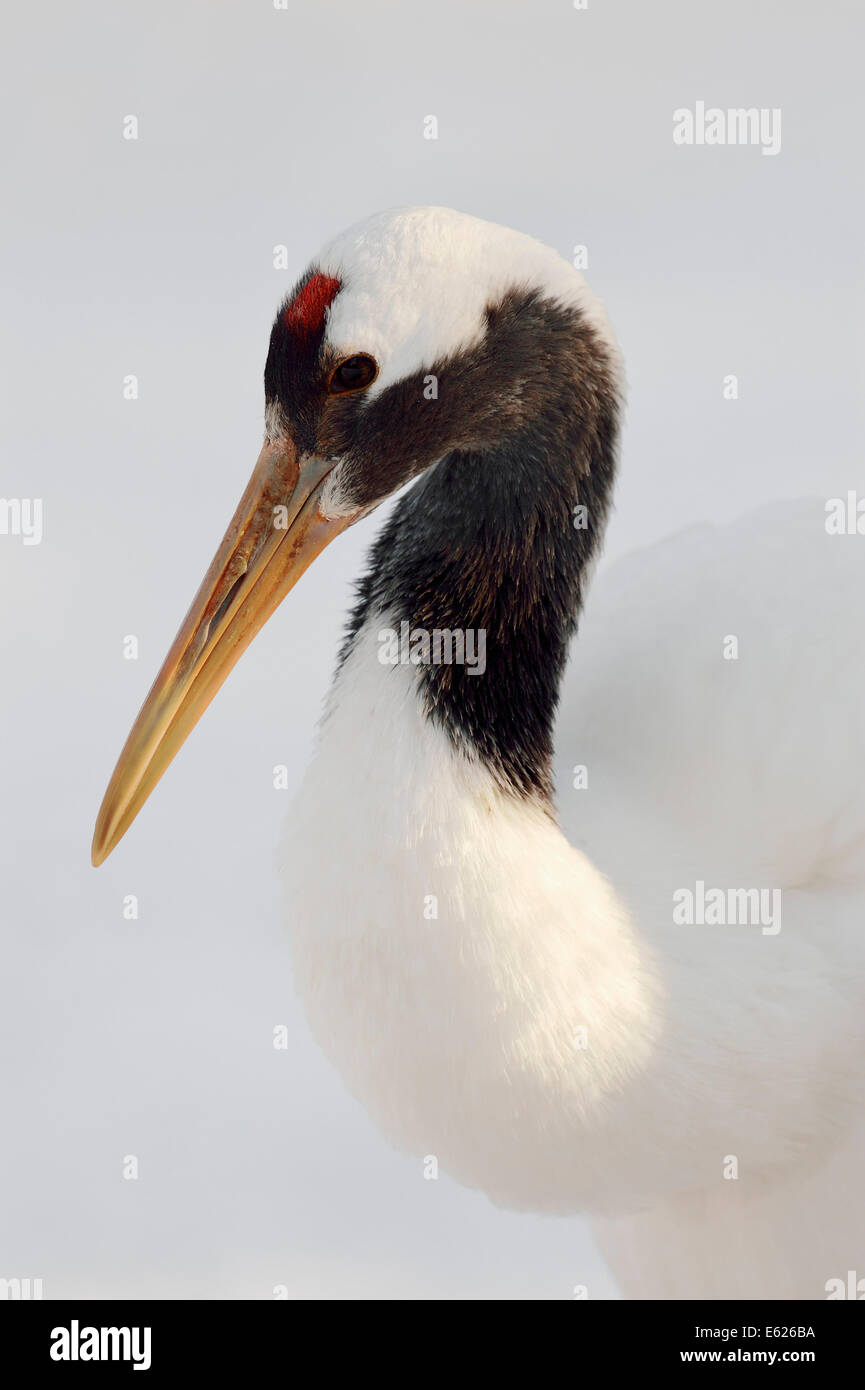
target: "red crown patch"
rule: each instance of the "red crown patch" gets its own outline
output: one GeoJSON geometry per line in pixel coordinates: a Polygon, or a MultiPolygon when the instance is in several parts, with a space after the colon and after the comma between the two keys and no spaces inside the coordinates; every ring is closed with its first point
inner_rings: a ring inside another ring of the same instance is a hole
{"type": "Polygon", "coordinates": [[[326,312],[341,287],[341,282],[336,278],[319,273],[314,275],[310,279],[300,290],[284,311],[284,324],[289,330],[305,336],[316,332],[323,327],[326,312]]]}

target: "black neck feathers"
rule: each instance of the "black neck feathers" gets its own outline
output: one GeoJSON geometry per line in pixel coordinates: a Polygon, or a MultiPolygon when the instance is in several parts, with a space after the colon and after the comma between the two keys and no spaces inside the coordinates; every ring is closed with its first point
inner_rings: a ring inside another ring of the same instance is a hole
{"type": "Polygon", "coordinates": [[[609,507],[615,466],[618,414],[615,367],[608,349],[576,312],[534,299],[533,399],[543,403],[515,431],[488,448],[449,451],[401,498],[372,548],[342,655],[343,659],[367,622],[431,634],[440,631],[485,634],[484,672],[458,662],[418,664],[419,693],[428,717],[441,726],[457,746],[480,757],[501,784],[520,795],[550,796],[553,721],[569,642],[576,629],[587,568],[599,547],[609,507]]]}

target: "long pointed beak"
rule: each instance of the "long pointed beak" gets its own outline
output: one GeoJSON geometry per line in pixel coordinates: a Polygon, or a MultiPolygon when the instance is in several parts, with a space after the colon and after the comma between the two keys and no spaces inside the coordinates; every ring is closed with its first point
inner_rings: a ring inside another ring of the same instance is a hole
{"type": "Polygon", "coordinates": [[[98,867],[116,846],[244,650],[311,563],[352,518],[327,519],[321,515],[318,503],[331,463],[318,459],[299,459],[293,445],[282,439],[277,445],[265,444],[236,512],[122,750],[99,811],[92,846],[92,863],[98,867]]]}

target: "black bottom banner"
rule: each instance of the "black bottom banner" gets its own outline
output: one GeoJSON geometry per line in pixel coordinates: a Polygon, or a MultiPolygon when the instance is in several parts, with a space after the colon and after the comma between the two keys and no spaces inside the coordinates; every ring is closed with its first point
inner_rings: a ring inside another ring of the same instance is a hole
{"type": "MultiPolygon", "coordinates": [[[[545,1359],[538,1342],[525,1342],[523,1332],[510,1323],[508,1339],[501,1338],[501,1357],[483,1326],[486,1316],[477,1303],[469,1303],[470,1312],[414,1312],[405,1304],[396,1327],[390,1317],[369,1336],[374,1304],[363,1304],[364,1335],[359,1337],[352,1305],[285,1302],[8,1301],[0,1305],[0,1369],[26,1379],[33,1375],[98,1377],[108,1368],[114,1376],[130,1373],[156,1381],[194,1372],[197,1384],[267,1368],[307,1377],[311,1355],[315,1374],[346,1367],[412,1381],[438,1369],[442,1375],[464,1374],[472,1362],[486,1373],[532,1359],[540,1372],[545,1359]],[[406,1361],[406,1338],[417,1339],[419,1364],[412,1368],[406,1361]],[[459,1344],[450,1341],[451,1326],[460,1337],[459,1344]],[[465,1354],[475,1338],[475,1358],[465,1354]]],[[[852,1370],[858,1363],[865,1323],[857,1308],[825,1303],[732,1302],[728,1303],[595,1302],[575,1301],[551,1327],[563,1336],[554,1354],[574,1357],[574,1371],[640,1371],[663,1374],[672,1369],[800,1366],[825,1374],[852,1370]]],[[[531,1327],[536,1313],[520,1315],[531,1327]]]]}

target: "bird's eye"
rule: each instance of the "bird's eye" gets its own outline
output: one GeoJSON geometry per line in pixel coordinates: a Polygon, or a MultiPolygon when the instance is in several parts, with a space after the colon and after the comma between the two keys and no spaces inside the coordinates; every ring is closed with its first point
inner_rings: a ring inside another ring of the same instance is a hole
{"type": "Polygon", "coordinates": [[[375,359],[367,355],[353,355],[340,362],[331,374],[328,385],[329,393],[336,394],[359,390],[369,385],[376,378],[378,367],[375,359]]]}

